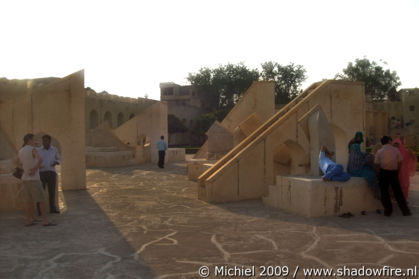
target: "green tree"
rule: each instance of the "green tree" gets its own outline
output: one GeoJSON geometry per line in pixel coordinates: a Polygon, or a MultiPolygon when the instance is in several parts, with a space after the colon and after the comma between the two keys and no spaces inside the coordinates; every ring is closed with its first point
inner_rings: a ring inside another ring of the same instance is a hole
{"type": "Polygon", "coordinates": [[[191,129],[191,133],[198,136],[205,135],[206,132],[217,119],[217,117],[216,113],[212,112],[214,113],[209,113],[205,114],[194,120],[194,124],[192,128],[191,129]]]}
{"type": "Polygon", "coordinates": [[[214,69],[202,68],[196,73],[190,73],[187,79],[193,85],[201,88],[204,93],[204,106],[207,111],[214,111],[225,110],[229,111],[237,102],[241,96],[253,82],[259,79],[259,71],[256,69],[249,69],[242,63],[237,64],[232,64],[222,65],[214,69]]]}
{"type": "Polygon", "coordinates": [[[301,85],[304,80],[306,80],[306,71],[302,65],[295,65],[292,63],[284,66],[279,64],[275,62],[269,61],[261,64],[262,68],[261,76],[263,80],[268,80],[275,81],[275,104],[283,104],[287,103],[298,95],[301,91],[301,85]]]}
{"type": "Polygon", "coordinates": [[[188,131],[187,127],[185,126],[179,118],[172,114],[168,114],[168,131],[170,134],[173,133],[183,133],[188,131]]]}
{"type": "Polygon", "coordinates": [[[373,102],[382,101],[387,97],[390,99],[394,100],[398,98],[397,93],[397,87],[401,85],[400,79],[395,71],[386,70],[375,62],[365,58],[362,59],[356,59],[354,63],[350,62],[343,72],[336,75],[337,80],[338,79],[356,81],[363,81],[365,84],[365,93],[373,102]]]}

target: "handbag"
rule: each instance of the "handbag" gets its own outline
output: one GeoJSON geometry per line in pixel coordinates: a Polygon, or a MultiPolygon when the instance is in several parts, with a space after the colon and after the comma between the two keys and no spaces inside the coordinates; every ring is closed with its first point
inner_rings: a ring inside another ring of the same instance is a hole
{"type": "Polygon", "coordinates": [[[18,167],[16,167],[13,173],[13,176],[19,179],[21,179],[21,178],[23,174],[23,169],[18,167]]]}

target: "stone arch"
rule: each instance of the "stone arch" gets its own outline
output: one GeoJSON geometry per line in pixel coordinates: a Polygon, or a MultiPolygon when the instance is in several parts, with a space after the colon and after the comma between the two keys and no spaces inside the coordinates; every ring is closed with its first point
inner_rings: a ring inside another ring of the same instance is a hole
{"type": "Polygon", "coordinates": [[[151,160],[151,140],[149,136],[142,134],[137,137],[137,153],[139,150],[138,156],[141,157],[143,162],[150,162],[151,160]]]}
{"type": "Polygon", "coordinates": [[[112,115],[110,111],[106,111],[104,115],[104,122],[108,124],[111,129],[113,126],[112,119],[112,115]]]}
{"type": "Polygon", "coordinates": [[[89,115],[89,127],[90,129],[94,129],[98,126],[99,122],[99,118],[98,113],[96,110],[92,110],[89,115]]]}
{"type": "Polygon", "coordinates": [[[0,160],[5,160],[13,158],[16,154],[16,151],[11,142],[0,126],[0,160]]]}
{"type": "Polygon", "coordinates": [[[291,140],[288,140],[283,143],[279,144],[274,150],[273,154],[274,176],[275,177],[279,175],[293,175],[304,174],[307,172],[306,169],[307,159],[303,148],[296,142],[291,140]]]}
{"type": "Polygon", "coordinates": [[[12,173],[15,166],[14,159],[16,157],[16,153],[17,151],[12,144],[4,131],[3,131],[0,126],[0,175],[4,174],[8,174],[12,173]]]}
{"type": "Polygon", "coordinates": [[[124,116],[122,112],[120,112],[117,117],[117,127],[121,126],[124,122],[124,116]]]}

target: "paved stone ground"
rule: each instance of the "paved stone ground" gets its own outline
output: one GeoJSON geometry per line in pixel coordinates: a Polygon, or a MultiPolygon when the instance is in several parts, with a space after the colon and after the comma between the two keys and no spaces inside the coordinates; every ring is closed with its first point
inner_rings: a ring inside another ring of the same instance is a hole
{"type": "Polygon", "coordinates": [[[355,217],[347,219],[337,217],[305,218],[266,208],[259,200],[215,205],[197,201],[196,184],[187,180],[185,164],[173,164],[162,170],[153,165],[113,169],[96,169],[87,171],[88,191],[66,191],[62,193],[62,214],[50,216],[58,227],[23,227],[24,220],[22,214],[8,213],[0,216],[0,278],[199,278],[198,268],[203,265],[209,266],[212,273],[215,265],[242,266],[279,265],[290,267],[292,277],[297,264],[299,268],[296,278],[303,278],[302,267],[359,267],[363,265],[370,267],[380,267],[387,265],[394,267],[409,268],[419,264],[419,176],[416,175],[409,202],[413,213],[412,217],[403,217],[396,206],[394,216],[389,218],[371,212],[364,216],[357,213],[355,217]]]}

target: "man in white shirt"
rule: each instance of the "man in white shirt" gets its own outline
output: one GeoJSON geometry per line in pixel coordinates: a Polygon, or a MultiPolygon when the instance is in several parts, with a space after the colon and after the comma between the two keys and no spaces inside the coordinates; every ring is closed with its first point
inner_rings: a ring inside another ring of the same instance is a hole
{"type": "Polygon", "coordinates": [[[27,134],[24,138],[24,144],[18,153],[18,162],[21,166],[23,170],[22,181],[22,190],[26,203],[26,209],[25,213],[26,219],[26,226],[31,226],[36,224],[36,222],[34,214],[35,202],[39,202],[43,221],[42,222],[44,226],[56,225],[48,222],[45,205],[45,194],[40,183],[39,169],[43,163],[34,145],[34,134],[27,134]]]}
{"type": "MultiPolygon", "coordinates": [[[[49,201],[49,205],[50,213],[60,213],[58,206],[56,203],[55,194],[56,196],[57,174],[55,168],[55,166],[60,164],[61,159],[58,151],[55,147],[51,145],[51,135],[43,135],[42,140],[43,146],[37,149],[43,163],[39,171],[40,173],[40,178],[44,191],[47,185],[48,187],[49,201]]],[[[39,204],[37,204],[38,208],[38,213],[40,213],[39,204]]]]}
{"type": "Polygon", "coordinates": [[[381,140],[383,146],[376,154],[374,163],[380,167],[379,179],[379,183],[381,192],[381,200],[384,208],[384,212],[385,216],[391,216],[392,212],[392,203],[390,198],[389,189],[389,185],[391,185],[393,192],[395,198],[404,216],[410,216],[411,214],[410,210],[408,207],[400,186],[398,175],[398,171],[400,168],[402,160],[402,156],[399,150],[395,147],[391,145],[391,140],[388,136],[384,136],[381,140]]]}

